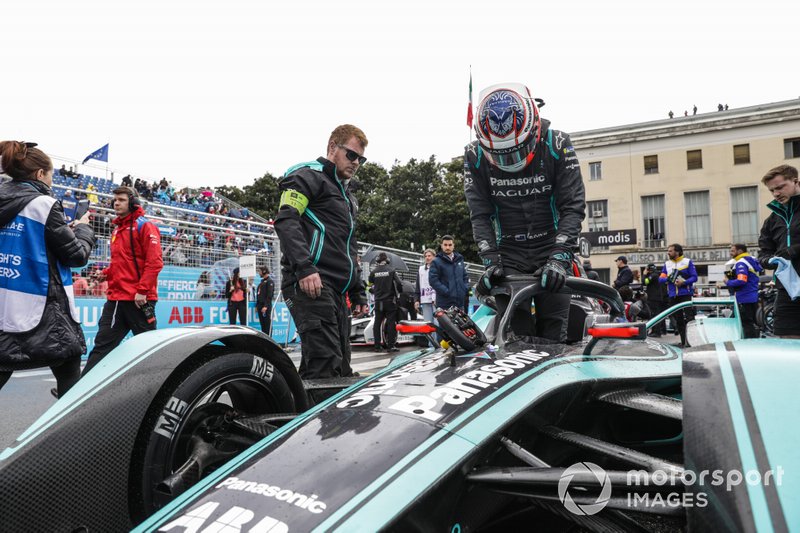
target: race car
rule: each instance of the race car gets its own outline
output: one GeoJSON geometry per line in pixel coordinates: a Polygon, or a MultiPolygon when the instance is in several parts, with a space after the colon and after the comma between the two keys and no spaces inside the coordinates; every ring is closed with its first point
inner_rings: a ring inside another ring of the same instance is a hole
{"type": "MultiPolygon", "coordinates": [[[[362,380],[301,381],[286,354],[266,337],[247,328],[223,327],[157,331],[132,338],[108,357],[0,455],[0,531],[181,531],[498,531],[521,530],[562,531],[578,528],[592,531],[747,530],[785,531],[800,528],[800,507],[793,502],[800,485],[800,467],[792,446],[800,436],[795,421],[800,403],[792,388],[800,374],[800,340],[742,340],[737,315],[710,314],[694,322],[690,339],[709,343],[685,350],[647,338],[647,329],[666,318],[668,311],[646,323],[615,322],[625,307],[614,290],[593,280],[569,278],[564,290],[585,297],[603,299],[612,309],[607,319],[589,315],[588,338],[568,345],[517,335],[509,329],[511,312],[539,290],[539,279],[519,277],[497,288],[511,293],[511,305],[487,333],[457,309],[436,312],[444,346],[403,354],[377,374],[362,380]],[[757,472],[761,483],[750,483],[757,472]]],[[[411,321],[400,326],[404,333],[433,334],[434,325],[411,321]]],[[[725,306],[724,299],[701,305],[725,306]]]]}

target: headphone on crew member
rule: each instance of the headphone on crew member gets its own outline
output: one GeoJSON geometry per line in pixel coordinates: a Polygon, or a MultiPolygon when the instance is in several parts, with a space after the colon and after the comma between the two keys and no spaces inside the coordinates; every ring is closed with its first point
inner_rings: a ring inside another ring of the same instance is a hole
{"type": "Polygon", "coordinates": [[[137,209],[135,208],[142,206],[140,198],[136,190],[131,187],[124,186],[120,189],[125,189],[126,192],[123,194],[127,194],[128,198],[128,204],[129,212],[131,213],[137,209]]]}

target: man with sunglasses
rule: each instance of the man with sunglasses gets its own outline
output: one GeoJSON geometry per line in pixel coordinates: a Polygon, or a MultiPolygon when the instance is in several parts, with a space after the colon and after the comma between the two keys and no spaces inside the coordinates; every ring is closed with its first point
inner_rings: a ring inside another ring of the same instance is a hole
{"type": "MultiPolygon", "coordinates": [[[[517,82],[492,86],[482,91],[477,109],[475,129],[478,140],[467,146],[465,156],[465,193],[470,211],[474,237],[486,270],[476,288],[478,295],[487,295],[494,283],[507,274],[537,273],[544,291],[535,297],[536,321],[520,306],[520,312],[512,316],[512,328],[518,335],[531,335],[561,342],[565,342],[570,300],[569,294],[558,294],[572,270],[572,262],[585,213],[585,192],[579,164],[567,133],[551,129],[549,121],[540,118],[538,108],[543,102],[535,100],[526,86],[517,82]]],[[[508,296],[497,295],[496,300],[502,312],[508,303],[508,296]]]]}
{"type": "Polygon", "coordinates": [[[355,315],[368,312],[367,301],[357,261],[357,241],[355,230],[357,208],[348,186],[351,179],[366,159],[363,155],[368,142],[363,131],[352,125],[341,125],[333,131],[328,142],[326,157],[291,167],[279,181],[280,201],[274,227],[281,243],[282,292],[301,338],[300,376],[305,379],[312,379],[354,375],[350,366],[350,312],[345,299],[348,295],[355,315]]]}

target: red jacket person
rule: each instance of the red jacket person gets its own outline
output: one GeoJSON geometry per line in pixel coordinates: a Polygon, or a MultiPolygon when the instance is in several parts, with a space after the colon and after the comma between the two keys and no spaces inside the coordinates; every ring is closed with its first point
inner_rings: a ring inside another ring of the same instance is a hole
{"type": "Polygon", "coordinates": [[[144,212],[136,192],[130,187],[120,187],[114,190],[114,210],[118,217],[112,222],[116,226],[111,235],[111,259],[109,267],[103,270],[108,282],[107,300],[102,312],[94,345],[83,373],[84,375],[112,350],[117,347],[127,334],[132,331],[134,335],[156,329],[155,306],[158,298],[157,287],[158,275],[163,266],[159,229],[144,216],[144,212]]]}

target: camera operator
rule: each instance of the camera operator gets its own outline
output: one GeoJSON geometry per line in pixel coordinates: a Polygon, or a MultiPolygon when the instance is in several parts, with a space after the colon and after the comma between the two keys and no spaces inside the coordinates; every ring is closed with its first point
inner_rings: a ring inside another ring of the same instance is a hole
{"type": "Polygon", "coordinates": [[[88,212],[70,226],[66,222],[61,205],[52,195],[53,164],[50,158],[32,142],[2,141],[0,145],[0,166],[12,179],[0,185],[0,263],[3,267],[0,284],[0,389],[10,378],[13,371],[44,366],[50,366],[57,383],[56,395],[65,393],[79,379],[81,356],[87,349],[74,300],[74,289],[70,267],[82,267],[86,265],[95,241],[94,234],[88,223],[88,212]]]}
{"type": "MultiPolygon", "coordinates": [[[[647,304],[653,316],[658,315],[666,309],[667,297],[666,285],[659,283],[660,272],[654,263],[650,263],[645,267],[643,283],[647,297],[647,304]]],[[[666,334],[666,322],[662,321],[651,329],[651,336],[655,337],[659,337],[666,334]]]]}

